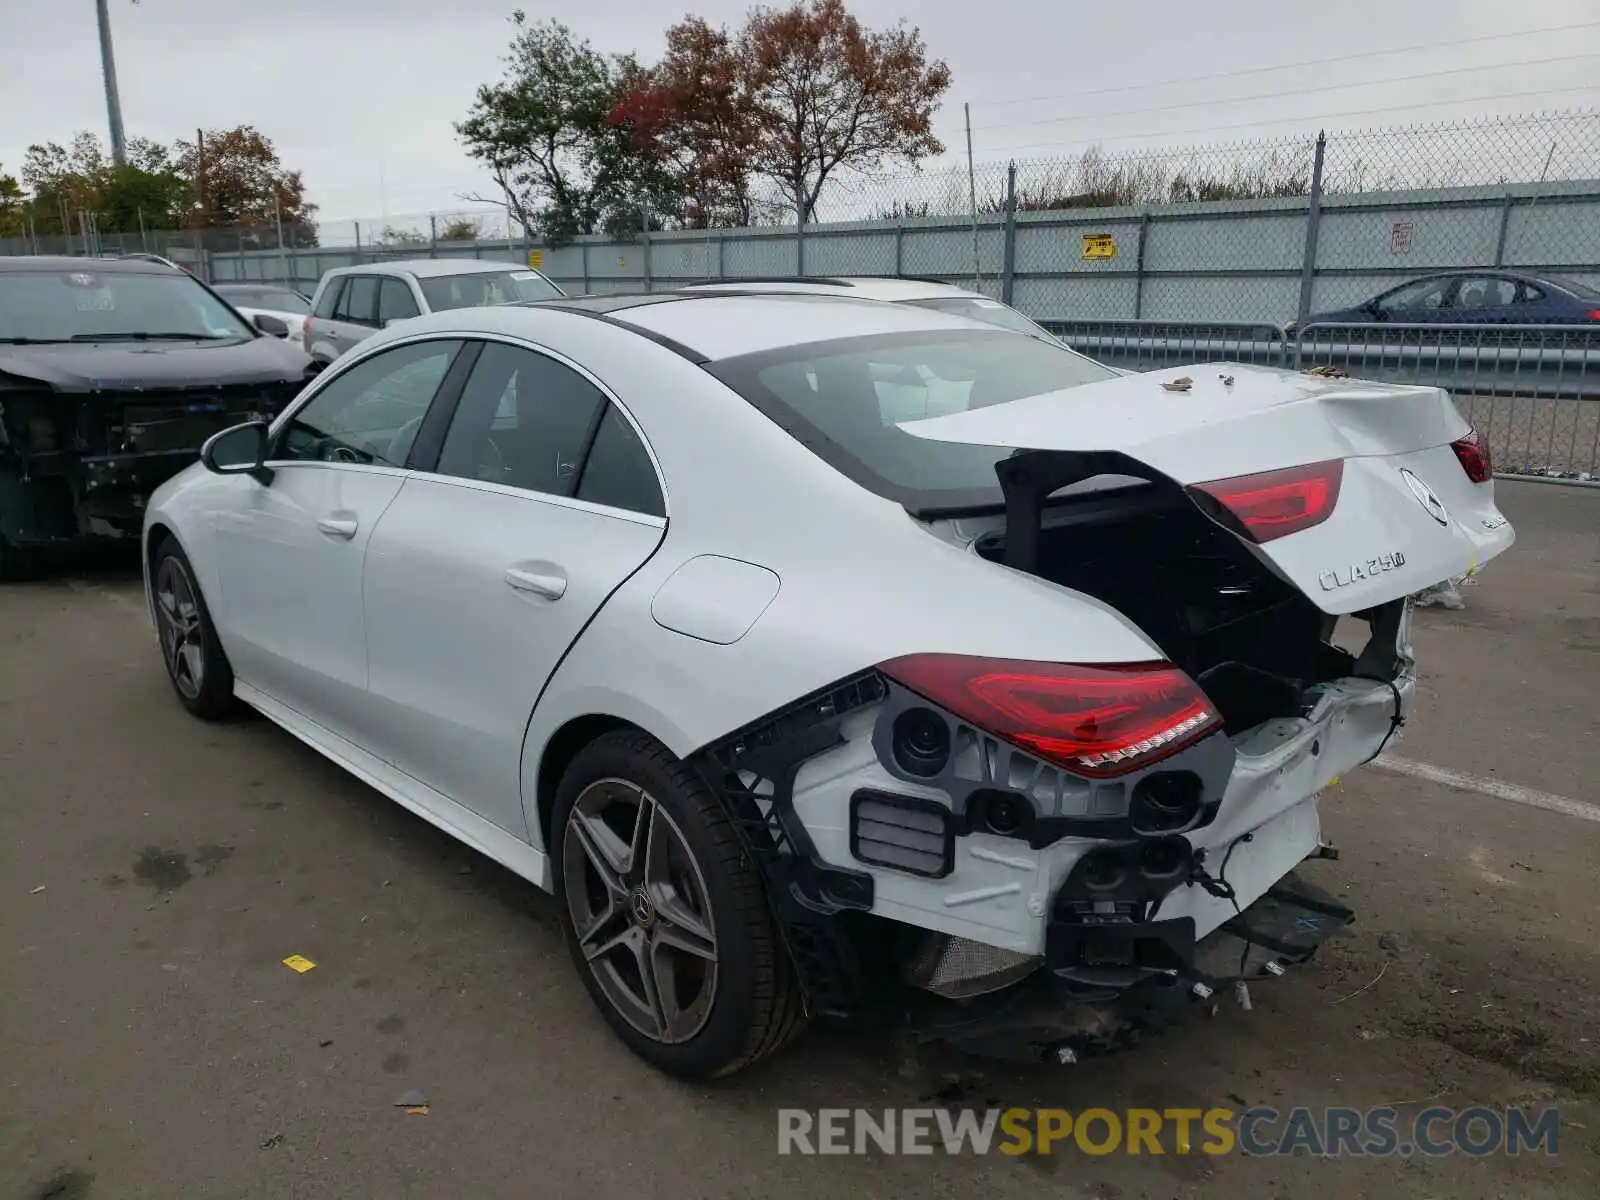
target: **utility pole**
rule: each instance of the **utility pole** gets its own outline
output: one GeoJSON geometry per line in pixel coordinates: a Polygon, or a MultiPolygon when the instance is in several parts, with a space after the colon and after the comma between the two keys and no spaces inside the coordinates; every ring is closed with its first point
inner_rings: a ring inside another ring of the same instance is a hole
{"type": "Polygon", "coordinates": [[[105,96],[108,115],[111,150],[114,163],[117,167],[126,166],[126,146],[114,57],[109,15],[109,0],[96,0],[99,36],[105,96]]]}

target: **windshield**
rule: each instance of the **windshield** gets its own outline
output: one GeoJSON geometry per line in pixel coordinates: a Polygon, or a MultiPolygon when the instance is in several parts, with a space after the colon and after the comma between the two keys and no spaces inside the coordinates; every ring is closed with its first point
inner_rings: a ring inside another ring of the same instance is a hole
{"type": "Polygon", "coordinates": [[[1003,331],[948,331],[887,334],[797,346],[724,360],[706,368],[834,467],[862,485],[917,512],[989,508],[1003,503],[994,465],[1012,452],[1005,448],[940,442],[916,437],[899,427],[904,423],[993,405],[1118,377],[1115,372],[1056,343],[1003,331]]]}
{"type": "Polygon", "coordinates": [[[1053,338],[1046,330],[1016,310],[1000,302],[980,297],[951,296],[938,298],[911,300],[902,303],[973,319],[1005,329],[1038,337],[1053,338]]]}
{"type": "Polygon", "coordinates": [[[285,289],[264,289],[227,287],[217,289],[227,300],[238,306],[304,315],[310,312],[310,304],[302,295],[285,289]]]}
{"type": "Polygon", "coordinates": [[[475,272],[417,280],[431,311],[438,311],[459,308],[551,299],[562,296],[561,290],[538,273],[530,270],[508,269],[502,272],[475,272]]]}
{"type": "Polygon", "coordinates": [[[203,286],[187,274],[162,272],[26,271],[0,272],[0,342],[45,342],[143,340],[208,340],[253,338],[255,333],[203,286]]]}

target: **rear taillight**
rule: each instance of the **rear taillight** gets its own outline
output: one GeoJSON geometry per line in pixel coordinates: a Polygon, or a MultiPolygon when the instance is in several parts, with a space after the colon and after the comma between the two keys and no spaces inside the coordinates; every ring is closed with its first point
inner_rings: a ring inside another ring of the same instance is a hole
{"type": "Polygon", "coordinates": [[[879,667],[884,674],[958,718],[1078,774],[1101,778],[1125,774],[1174,754],[1220,726],[1222,720],[1206,696],[1183,670],[1164,662],[1108,666],[1074,665],[932,653],[895,658],[879,667]]]}
{"type": "Polygon", "coordinates": [[[1593,320],[1600,321],[1600,309],[1590,310],[1588,316],[1593,320]]]}
{"type": "Polygon", "coordinates": [[[1493,475],[1491,449],[1486,437],[1474,429],[1465,436],[1451,443],[1451,447],[1470,480],[1475,483],[1489,482],[1493,475]]]}
{"type": "Polygon", "coordinates": [[[1240,531],[1257,543],[1264,543],[1319,524],[1327,519],[1335,508],[1342,480],[1343,460],[1328,461],[1196,484],[1194,489],[1215,501],[1237,525],[1240,531]]]}

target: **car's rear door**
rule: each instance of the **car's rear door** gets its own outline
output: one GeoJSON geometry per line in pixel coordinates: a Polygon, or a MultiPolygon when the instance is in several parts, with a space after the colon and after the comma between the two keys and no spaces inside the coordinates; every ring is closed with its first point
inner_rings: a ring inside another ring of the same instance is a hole
{"type": "Polygon", "coordinates": [[[1468,276],[1458,280],[1451,309],[1456,321],[1463,323],[1503,324],[1514,321],[1517,316],[1518,281],[1501,276],[1468,276]]]}
{"type": "Polygon", "coordinates": [[[408,479],[376,528],[365,559],[364,602],[371,699],[380,730],[374,750],[402,770],[517,836],[526,836],[520,781],[522,742],[536,699],[565,652],[611,593],[649,558],[665,534],[664,488],[641,435],[616,402],[576,365],[519,343],[484,342],[433,462],[423,434],[408,479]]]}
{"type": "Polygon", "coordinates": [[[334,311],[330,337],[339,354],[344,354],[379,328],[377,311],[380,279],[375,275],[353,274],[346,278],[344,287],[334,311]]]}

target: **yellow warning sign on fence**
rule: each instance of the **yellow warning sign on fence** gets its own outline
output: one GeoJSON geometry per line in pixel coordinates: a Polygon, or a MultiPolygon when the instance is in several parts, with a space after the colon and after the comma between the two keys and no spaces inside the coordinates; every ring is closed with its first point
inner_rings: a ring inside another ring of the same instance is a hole
{"type": "Polygon", "coordinates": [[[1116,247],[1113,235],[1105,233],[1087,234],[1082,235],[1082,259],[1087,260],[1106,260],[1116,258],[1116,247]]]}
{"type": "Polygon", "coordinates": [[[528,265],[531,269],[540,270],[543,266],[543,249],[529,249],[527,256],[528,265]]]}

